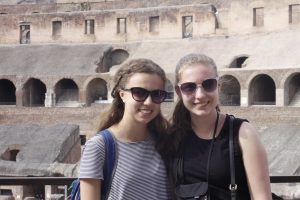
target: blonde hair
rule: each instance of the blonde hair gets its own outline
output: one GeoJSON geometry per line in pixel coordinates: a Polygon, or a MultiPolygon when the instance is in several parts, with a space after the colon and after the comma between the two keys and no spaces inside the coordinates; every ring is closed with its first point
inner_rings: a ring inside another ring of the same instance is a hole
{"type": "MultiPolygon", "coordinates": [[[[181,98],[178,98],[178,100],[175,106],[173,113],[172,120],[172,124],[170,130],[171,133],[173,138],[173,144],[171,148],[175,148],[175,152],[178,148],[179,144],[182,139],[191,128],[191,120],[190,113],[185,107],[181,98]]],[[[181,73],[188,67],[197,64],[201,64],[208,67],[212,68],[215,72],[216,73],[216,77],[218,76],[217,67],[213,59],[203,54],[188,54],[180,59],[177,64],[176,66],[175,75],[175,85],[179,84],[181,73]]],[[[220,111],[219,106],[217,106],[215,110],[220,111]]]]}

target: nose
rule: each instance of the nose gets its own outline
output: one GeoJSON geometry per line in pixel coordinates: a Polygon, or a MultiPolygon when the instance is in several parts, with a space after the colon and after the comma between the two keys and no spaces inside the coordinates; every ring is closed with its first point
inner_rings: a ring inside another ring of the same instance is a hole
{"type": "Polygon", "coordinates": [[[145,99],[144,104],[151,104],[152,102],[151,95],[147,95],[149,96],[145,99]]]}
{"type": "Polygon", "coordinates": [[[195,92],[195,97],[197,98],[201,98],[201,97],[205,96],[205,92],[203,88],[199,85],[198,85],[195,92]]]}

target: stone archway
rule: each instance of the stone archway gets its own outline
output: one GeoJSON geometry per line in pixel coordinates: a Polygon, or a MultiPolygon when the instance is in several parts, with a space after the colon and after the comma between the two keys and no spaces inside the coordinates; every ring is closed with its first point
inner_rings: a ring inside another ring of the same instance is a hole
{"type": "Polygon", "coordinates": [[[104,80],[100,78],[95,78],[88,83],[86,91],[86,96],[87,98],[86,103],[89,107],[92,103],[96,102],[96,103],[100,102],[104,100],[107,100],[108,98],[107,82],[104,80]]]}
{"type": "Polygon", "coordinates": [[[10,80],[4,79],[0,79],[0,105],[16,105],[16,88],[14,84],[10,80]]]}
{"type": "Polygon", "coordinates": [[[234,76],[230,75],[225,75],[221,77],[219,81],[220,83],[220,102],[221,106],[240,106],[240,91],[241,89],[240,84],[236,78],[234,76]]]}
{"type": "Polygon", "coordinates": [[[110,48],[104,52],[102,57],[97,65],[99,66],[96,70],[96,72],[104,73],[105,72],[109,72],[110,68],[115,65],[119,65],[123,63],[129,56],[129,54],[127,51],[122,49],[118,49],[112,50],[112,48],[110,48]]]}
{"type": "Polygon", "coordinates": [[[56,83],[54,92],[55,90],[56,99],[55,97],[56,106],[71,107],[77,107],[79,103],[78,101],[79,99],[79,90],[77,84],[71,79],[63,79],[56,83]]]}
{"type": "Polygon", "coordinates": [[[33,78],[31,78],[24,84],[23,91],[23,106],[33,107],[37,106],[45,106],[45,102],[46,86],[43,82],[37,79],[33,78]]]}
{"type": "Polygon", "coordinates": [[[241,68],[245,66],[246,64],[246,60],[250,57],[246,56],[239,56],[235,58],[234,59],[231,63],[230,62],[229,68],[241,68]]]}
{"type": "Polygon", "coordinates": [[[287,83],[285,88],[287,96],[286,95],[287,101],[287,105],[292,106],[296,106],[300,107],[300,73],[294,73],[296,74],[292,74],[287,83]]]}
{"type": "Polygon", "coordinates": [[[167,91],[167,96],[165,100],[165,101],[169,102],[173,102],[174,100],[174,89],[173,85],[171,81],[167,79],[165,85],[165,91],[167,91]]]}
{"type": "Polygon", "coordinates": [[[276,92],[275,83],[274,81],[269,75],[265,74],[261,74],[256,76],[255,76],[252,80],[250,84],[249,95],[249,104],[252,105],[276,105],[276,92]]]}

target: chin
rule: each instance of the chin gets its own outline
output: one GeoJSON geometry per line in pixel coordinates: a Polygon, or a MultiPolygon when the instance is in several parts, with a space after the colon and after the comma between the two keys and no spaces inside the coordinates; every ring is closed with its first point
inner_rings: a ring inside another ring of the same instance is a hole
{"type": "Polygon", "coordinates": [[[196,109],[190,111],[190,112],[197,116],[205,116],[209,115],[212,111],[211,109],[203,109],[201,110],[197,109],[195,110],[196,109]]]}
{"type": "Polygon", "coordinates": [[[154,118],[155,117],[148,118],[144,118],[138,117],[136,120],[140,123],[147,124],[153,120],[154,118]]]}

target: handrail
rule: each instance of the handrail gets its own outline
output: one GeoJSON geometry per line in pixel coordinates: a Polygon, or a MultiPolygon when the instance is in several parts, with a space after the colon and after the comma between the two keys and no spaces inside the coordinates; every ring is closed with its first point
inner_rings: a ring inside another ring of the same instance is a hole
{"type": "Polygon", "coordinates": [[[270,176],[270,179],[271,183],[300,183],[300,176],[270,176]]]}
{"type": "Polygon", "coordinates": [[[42,185],[69,185],[77,178],[67,177],[25,177],[16,176],[14,177],[2,177],[4,176],[0,177],[0,185],[42,185]]]}
{"type": "MultiPolygon", "coordinates": [[[[28,176],[30,177],[18,176],[10,177],[4,176],[0,176],[0,185],[37,185],[35,184],[42,185],[69,185],[77,178],[71,177],[40,177],[28,176]]],[[[270,176],[270,182],[273,183],[300,183],[300,176],[270,176]]]]}

